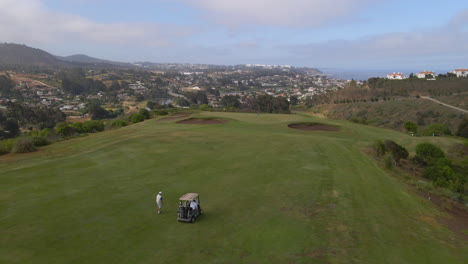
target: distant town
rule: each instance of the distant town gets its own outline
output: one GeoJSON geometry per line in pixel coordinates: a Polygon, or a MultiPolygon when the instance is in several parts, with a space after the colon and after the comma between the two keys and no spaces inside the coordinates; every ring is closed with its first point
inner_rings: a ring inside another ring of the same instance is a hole
{"type": "Polygon", "coordinates": [[[407,78],[403,73],[399,72],[394,72],[387,75],[386,78],[389,79],[399,80],[409,78],[418,78],[423,79],[434,80],[438,77],[452,77],[448,75],[452,75],[453,78],[454,77],[460,78],[463,77],[468,77],[468,68],[464,69],[456,69],[451,72],[449,72],[445,74],[441,73],[438,75],[436,72],[432,71],[422,71],[415,74],[417,75],[411,74],[407,78]]]}

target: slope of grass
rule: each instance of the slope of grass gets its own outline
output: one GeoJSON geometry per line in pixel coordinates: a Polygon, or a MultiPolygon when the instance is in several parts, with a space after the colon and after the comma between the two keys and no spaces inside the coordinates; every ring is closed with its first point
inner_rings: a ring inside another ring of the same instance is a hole
{"type": "MultiPolygon", "coordinates": [[[[202,117],[221,117],[232,121],[218,125],[183,125],[172,122],[161,123],[151,120],[120,129],[50,145],[33,154],[0,156],[0,263],[462,263],[467,257],[468,246],[435,220],[441,212],[408,191],[396,180],[377,167],[360,149],[376,139],[390,138],[412,149],[427,138],[414,138],[390,130],[299,115],[282,115],[223,113],[200,113],[202,117]],[[178,197],[187,192],[200,192],[204,213],[195,225],[176,222],[178,197]],[[321,122],[342,127],[340,132],[315,132],[294,130],[287,127],[290,122],[321,122]],[[155,196],[158,191],[164,191],[165,205],[163,215],[156,214],[155,196]]],[[[444,138],[429,138],[444,149],[457,140],[444,138]]]]}
{"type": "MultiPolygon", "coordinates": [[[[457,110],[444,106],[432,101],[420,98],[402,98],[402,99],[374,102],[364,102],[340,104],[319,105],[311,109],[314,111],[318,111],[331,118],[346,120],[353,118],[364,120],[371,125],[376,126],[395,129],[401,131],[405,131],[403,124],[407,121],[411,121],[419,125],[419,131],[421,131],[427,126],[434,123],[443,123],[448,125],[452,131],[452,133],[456,133],[459,125],[463,118],[466,114],[457,110]]],[[[449,99],[457,96],[444,97],[443,102],[450,103],[454,101],[449,99]]],[[[463,95],[457,95],[460,97],[463,95]]]]}

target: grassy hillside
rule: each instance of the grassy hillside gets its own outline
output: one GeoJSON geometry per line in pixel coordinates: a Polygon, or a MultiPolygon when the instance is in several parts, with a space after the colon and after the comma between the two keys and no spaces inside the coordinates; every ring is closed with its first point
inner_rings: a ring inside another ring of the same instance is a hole
{"type": "MultiPolygon", "coordinates": [[[[452,131],[452,134],[456,132],[461,121],[466,114],[461,112],[426,99],[407,98],[394,100],[373,102],[365,102],[338,104],[318,105],[310,110],[319,112],[331,118],[348,120],[354,118],[364,120],[371,125],[389,128],[404,131],[403,124],[407,121],[412,121],[420,126],[420,131],[428,125],[435,123],[443,123],[448,125],[452,131]]],[[[462,99],[454,99],[455,95],[437,98],[437,99],[445,103],[452,103],[456,106],[463,107],[462,99]]],[[[458,95],[457,98],[464,98],[468,100],[467,95],[458,95]]]]}
{"type": "Polygon", "coordinates": [[[443,213],[406,189],[401,183],[376,166],[375,162],[360,151],[374,140],[390,138],[412,150],[418,142],[432,142],[446,149],[457,140],[446,138],[415,138],[390,130],[299,115],[267,115],[228,113],[203,113],[202,116],[218,116],[232,121],[219,125],[187,125],[151,120],[120,129],[53,144],[33,154],[0,156],[0,263],[463,263],[468,257],[468,245],[438,222],[443,213]],[[199,192],[205,214],[194,224],[176,222],[177,198],[187,192],[199,192]],[[300,131],[288,128],[287,124],[298,121],[321,122],[342,126],[339,132],[300,131]],[[165,192],[164,214],[156,215],[155,196],[158,191],[165,192]]]}
{"type": "Polygon", "coordinates": [[[66,63],[57,59],[52,55],[42,50],[29,47],[25,45],[14,44],[4,43],[0,43],[0,66],[9,65],[39,66],[62,66],[66,65],[66,63]]]}

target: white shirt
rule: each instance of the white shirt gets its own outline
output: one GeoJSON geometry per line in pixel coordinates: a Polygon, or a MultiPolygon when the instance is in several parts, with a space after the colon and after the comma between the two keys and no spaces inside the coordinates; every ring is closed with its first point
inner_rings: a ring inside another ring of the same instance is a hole
{"type": "Polygon", "coordinates": [[[198,206],[196,202],[192,201],[190,204],[190,207],[194,210],[198,208],[198,206]]]}
{"type": "Polygon", "coordinates": [[[156,197],[156,203],[160,204],[161,203],[163,199],[162,195],[158,194],[156,197]]]}

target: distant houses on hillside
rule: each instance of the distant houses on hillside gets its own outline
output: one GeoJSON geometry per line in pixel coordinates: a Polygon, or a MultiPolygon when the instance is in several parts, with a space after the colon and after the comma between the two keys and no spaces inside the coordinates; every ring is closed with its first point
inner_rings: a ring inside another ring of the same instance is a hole
{"type": "MultiPolygon", "coordinates": [[[[421,71],[414,76],[421,79],[435,80],[437,76],[435,72],[431,71],[421,71]]],[[[386,78],[389,79],[396,80],[400,80],[408,78],[402,73],[396,72],[392,72],[394,73],[387,74],[386,78]]],[[[468,69],[456,69],[450,73],[457,75],[455,76],[459,78],[462,77],[468,77],[468,69]]],[[[410,78],[414,75],[412,74],[411,73],[410,78]]]]}
{"type": "Polygon", "coordinates": [[[429,78],[429,77],[433,78],[437,75],[434,74],[436,73],[432,71],[423,71],[416,74],[417,79],[418,78],[424,79],[425,78],[429,78]]]}
{"type": "Polygon", "coordinates": [[[458,77],[468,77],[468,69],[455,69],[452,73],[456,75],[458,77]]]}
{"type": "Polygon", "coordinates": [[[403,73],[399,73],[393,72],[395,73],[391,73],[387,75],[387,79],[391,79],[400,80],[405,79],[405,77],[403,73]]]}

